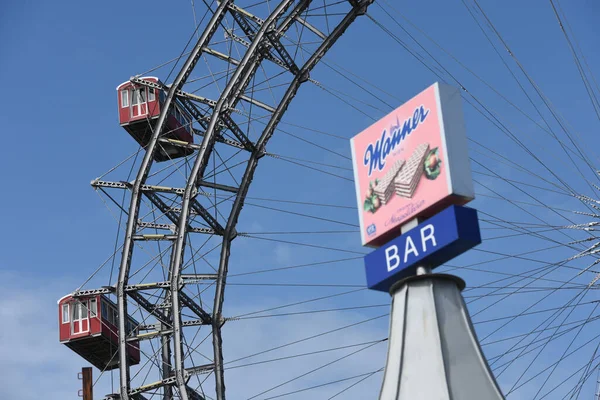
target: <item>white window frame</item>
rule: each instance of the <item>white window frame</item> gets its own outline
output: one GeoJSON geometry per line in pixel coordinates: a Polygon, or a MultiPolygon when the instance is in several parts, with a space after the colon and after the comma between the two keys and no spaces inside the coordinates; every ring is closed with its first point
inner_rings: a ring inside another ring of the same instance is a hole
{"type": "Polygon", "coordinates": [[[137,88],[132,89],[132,98],[131,105],[133,106],[137,106],[148,103],[147,102],[147,92],[145,87],[141,87],[137,88]]]}
{"type": "Polygon", "coordinates": [[[86,302],[77,301],[73,303],[72,312],[71,330],[72,334],[78,335],[89,332],[90,328],[89,323],[89,318],[87,312],[87,307],[86,302]],[[74,329],[74,323],[79,323],[78,327],[80,328],[76,331],[74,329]],[[83,329],[83,324],[86,323],[86,329],[83,329]]]}
{"type": "Polygon", "coordinates": [[[64,303],[66,304],[62,304],[61,310],[62,314],[61,320],[62,322],[62,324],[69,323],[70,321],[70,314],[69,303],[64,303]],[[65,317],[65,310],[66,312],[66,320],[65,317]]]}
{"type": "Polygon", "coordinates": [[[98,303],[96,298],[92,298],[89,302],[89,312],[90,317],[97,317],[98,313],[98,303]]]}
{"type": "Polygon", "coordinates": [[[131,106],[134,107],[140,104],[139,99],[139,94],[137,90],[137,89],[133,88],[131,92],[131,106]]]}
{"type": "Polygon", "coordinates": [[[71,313],[72,311],[71,320],[74,322],[79,321],[81,318],[81,312],[80,303],[77,301],[73,303],[73,307],[71,307],[71,313]]]}
{"type": "Polygon", "coordinates": [[[156,100],[155,89],[153,88],[148,88],[148,102],[152,102],[156,100]]]}
{"type": "Polygon", "coordinates": [[[122,108],[125,108],[129,107],[129,90],[127,89],[123,89],[125,90],[121,90],[120,95],[121,93],[121,98],[122,108]]]}

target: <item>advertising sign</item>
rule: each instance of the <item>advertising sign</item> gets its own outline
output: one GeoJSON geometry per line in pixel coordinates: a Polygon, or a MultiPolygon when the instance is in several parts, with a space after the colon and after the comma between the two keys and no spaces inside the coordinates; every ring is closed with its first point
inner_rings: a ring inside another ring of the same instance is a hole
{"type": "Polygon", "coordinates": [[[368,289],[388,292],[393,283],[406,277],[415,275],[417,266],[425,266],[433,269],[481,243],[481,239],[476,209],[457,206],[451,206],[444,210],[364,257],[368,289]]]}
{"type": "Polygon", "coordinates": [[[382,245],[393,237],[400,235],[400,226],[413,218],[421,217],[426,218],[453,204],[463,205],[474,198],[474,193],[459,89],[444,84],[436,83],[425,90],[351,139],[354,175],[359,212],[362,245],[374,247],[382,245]]]}

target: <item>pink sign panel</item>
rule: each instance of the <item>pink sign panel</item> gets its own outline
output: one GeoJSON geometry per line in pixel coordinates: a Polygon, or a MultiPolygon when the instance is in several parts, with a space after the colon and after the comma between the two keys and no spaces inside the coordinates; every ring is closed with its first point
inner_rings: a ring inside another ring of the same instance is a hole
{"type": "Polygon", "coordinates": [[[351,139],[354,175],[359,211],[362,245],[377,247],[400,235],[400,226],[415,218],[428,218],[451,204],[463,205],[474,198],[474,194],[462,110],[460,90],[437,82],[351,139]]]}

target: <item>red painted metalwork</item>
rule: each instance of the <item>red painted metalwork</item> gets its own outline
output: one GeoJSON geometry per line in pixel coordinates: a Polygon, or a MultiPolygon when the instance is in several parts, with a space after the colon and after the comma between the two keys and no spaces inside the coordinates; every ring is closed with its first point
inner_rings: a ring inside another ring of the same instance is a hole
{"type": "MultiPolygon", "coordinates": [[[[60,343],[64,344],[100,370],[110,370],[118,367],[118,357],[116,353],[118,348],[117,308],[115,303],[103,295],[97,295],[74,298],[69,294],[58,301],[59,332],[60,343]]],[[[130,364],[134,365],[140,362],[139,340],[133,340],[128,343],[127,350],[130,364]]],[[[139,324],[130,316],[127,323],[129,335],[133,337],[137,336],[139,324]]]]}
{"type": "MultiPolygon", "coordinates": [[[[126,81],[117,87],[119,123],[144,149],[149,143],[155,123],[159,116],[167,95],[164,91],[143,85],[126,81]]],[[[175,101],[166,118],[163,138],[178,141],[178,143],[161,142],[159,150],[154,157],[156,161],[164,161],[186,156],[193,153],[193,149],[185,145],[193,143],[193,136],[192,119],[179,102],[175,101]]],[[[156,77],[142,77],[143,80],[165,87],[156,77]]]]}

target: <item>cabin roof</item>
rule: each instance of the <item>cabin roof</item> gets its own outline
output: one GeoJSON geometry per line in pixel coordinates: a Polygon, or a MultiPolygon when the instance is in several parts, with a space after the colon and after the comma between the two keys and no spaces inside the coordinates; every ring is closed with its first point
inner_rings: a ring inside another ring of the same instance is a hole
{"type": "MultiPolygon", "coordinates": [[[[145,77],[140,77],[140,79],[148,80],[157,82],[161,82],[160,81],[157,77],[151,76],[143,76],[145,77]]],[[[129,85],[130,85],[133,83],[129,80],[127,80],[119,85],[116,89],[117,91],[121,89],[123,87],[129,85]]]]}

